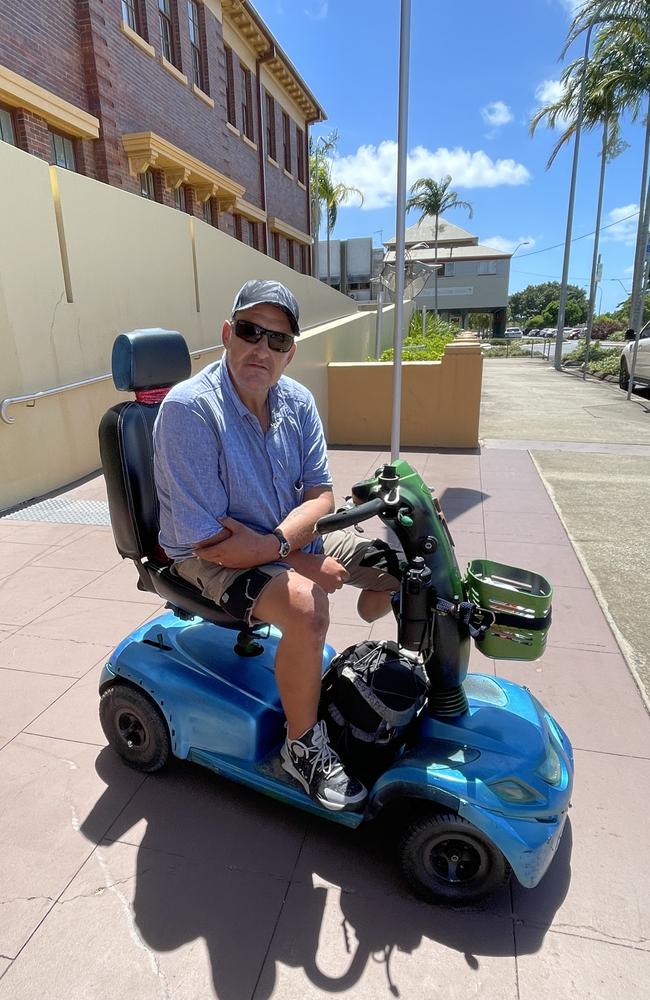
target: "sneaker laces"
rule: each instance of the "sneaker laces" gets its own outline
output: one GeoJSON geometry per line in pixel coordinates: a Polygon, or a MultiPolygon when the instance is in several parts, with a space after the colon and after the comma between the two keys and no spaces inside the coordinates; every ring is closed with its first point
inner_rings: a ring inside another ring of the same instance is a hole
{"type": "Polygon", "coordinates": [[[327,778],[344,769],[339,757],[330,745],[329,740],[323,726],[318,724],[313,731],[311,746],[306,747],[308,756],[311,764],[310,780],[312,779],[316,770],[319,765],[327,778]]]}

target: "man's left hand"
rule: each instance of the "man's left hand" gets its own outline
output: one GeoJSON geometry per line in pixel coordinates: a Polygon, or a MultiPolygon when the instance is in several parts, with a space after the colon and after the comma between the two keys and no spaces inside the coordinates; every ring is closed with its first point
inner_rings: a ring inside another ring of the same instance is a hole
{"type": "Polygon", "coordinates": [[[279,545],[277,537],[272,534],[259,534],[236,520],[227,516],[220,519],[220,523],[230,534],[218,542],[211,540],[197,546],[194,553],[197,557],[230,569],[245,569],[276,561],[279,556],[279,545]]]}

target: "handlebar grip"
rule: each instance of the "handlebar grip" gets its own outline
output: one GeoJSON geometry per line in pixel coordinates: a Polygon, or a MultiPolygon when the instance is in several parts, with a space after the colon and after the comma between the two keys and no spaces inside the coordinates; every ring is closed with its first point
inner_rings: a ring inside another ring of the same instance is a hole
{"type": "Polygon", "coordinates": [[[322,517],[317,521],[315,528],[319,534],[325,534],[351,526],[378,514],[386,508],[386,502],[381,496],[354,507],[322,517]]]}

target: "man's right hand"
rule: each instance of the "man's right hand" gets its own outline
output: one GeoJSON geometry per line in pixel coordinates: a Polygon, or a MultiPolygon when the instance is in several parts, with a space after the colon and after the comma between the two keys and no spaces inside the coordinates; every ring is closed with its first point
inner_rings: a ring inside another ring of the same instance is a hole
{"type": "Polygon", "coordinates": [[[349,574],[342,564],[332,557],[323,555],[315,555],[298,551],[294,551],[284,561],[302,575],[321,587],[326,593],[330,594],[341,588],[349,578],[349,574]]]}

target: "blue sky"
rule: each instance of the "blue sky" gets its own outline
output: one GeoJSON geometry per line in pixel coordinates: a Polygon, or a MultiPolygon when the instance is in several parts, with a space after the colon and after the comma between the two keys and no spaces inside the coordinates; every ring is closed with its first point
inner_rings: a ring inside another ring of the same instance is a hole
{"type": "MultiPolygon", "coordinates": [[[[419,176],[453,176],[452,188],[475,208],[471,222],[462,208],[448,214],[449,220],[477,234],[481,242],[511,250],[527,239],[512,262],[510,292],[547,280],[560,280],[563,249],[537,252],[564,241],[572,149],[562,150],[549,172],[544,168],[557,134],[543,127],[531,139],[527,122],[546,94],[552,96],[563,65],[558,60],[575,0],[453,0],[412,0],[409,132],[409,184],[419,176]]],[[[255,6],[329,116],[327,122],[314,128],[315,137],[336,127],[340,136],[334,175],[365,192],[365,205],[341,207],[335,237],[372,236],[374,245],[395,235],[395,195],[400,0],[253,0],[255,6]]],[[[630,147],[608,167],[602,224],[614,222],[638,210],[643,135],[642,124],[626,122],[623,134],[630,147]]],[[[615,308],[631,287],[636,217],[601,232],[603,264],[602,311],[615,308]]],[[[594,230],[599,163],[599,134],[583,134],[573,228],[574,238],[594,230]]],[[[572,244],[570,282],[588,287],[594,241],[590,237],[572,244]]],[[[418,221],[412,212],[408,224],[418,221]]]]}

